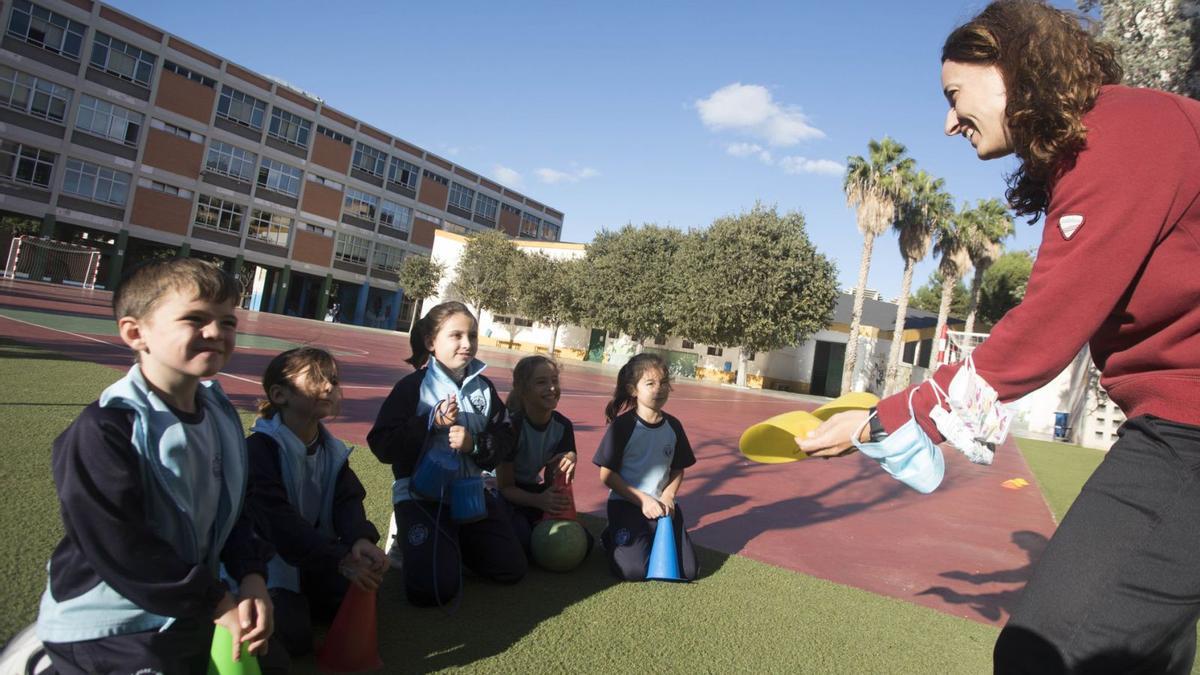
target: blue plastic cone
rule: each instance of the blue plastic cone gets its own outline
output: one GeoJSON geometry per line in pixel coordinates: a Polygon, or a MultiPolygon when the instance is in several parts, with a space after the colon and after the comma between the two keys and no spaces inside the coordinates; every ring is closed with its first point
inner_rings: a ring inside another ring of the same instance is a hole
{"type": "Polygon", "coordinates": [[[655,536],[648,563],[646,580],[674,581],[688,581],[680,574],[678,553],[673,528],[673,518],[669,515],[658,518],[655,536]]]}

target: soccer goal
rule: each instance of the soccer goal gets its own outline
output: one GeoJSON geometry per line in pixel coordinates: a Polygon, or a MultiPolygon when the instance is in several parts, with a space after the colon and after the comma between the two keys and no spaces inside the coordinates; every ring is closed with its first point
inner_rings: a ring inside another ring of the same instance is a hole
{"type": "Polygon", "coordinates": [[[964,360],[971,354],[974,349],[988,337],[988,333],[970,333],[959,331],[952,331],[946,330],[943,341],[939,341],[939,352],[936,360],[939,366],[964,360]]]}
{"type": "Polygon", "coordinates": [[[79,286],[88,290],[94,289],[99,268],[101,254],[98,249],[66,242],[23,235],[12,239],[3,275],[7,279],[26,279],[79,286]]]}

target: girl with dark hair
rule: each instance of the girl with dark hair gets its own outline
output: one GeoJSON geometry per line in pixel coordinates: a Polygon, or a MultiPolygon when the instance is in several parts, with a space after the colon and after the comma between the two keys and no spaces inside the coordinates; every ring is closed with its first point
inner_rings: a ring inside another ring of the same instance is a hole
{"type": "Polygon", "coordinates": [[[680,559],[679,568],[685,580],[695,579],[699,570],[690,536],[683,526],[684,516],[676,500],[686,467],[696,463],[693,451],[680,422],[662,410],[672,389],[666,362],[656,354],[643,353],[633,357],[620,369],[614,394],[605,411],[609,425],[592,462],[600,467],[600,479],[610,489],[607,510],[609,524],[601,536],[613,574],[621,580],[645,580],[653,541],[662,517],[670,515],[680,559]]]}
{"type": "Polygon", "coordinates": [[[1200,445],[1200,235],[1200,102],[1163,92],[1120,86],[1121,70],[1110,47],[1097,41],[1073,15],[1036,0],[999,0],[950,35],[942,51],[942,86],[949,105],[945,133],[966,137],[982,160],[1016,153],[1021,165],[1009,179],[1008,198],[1017,213],[1045,219],[1040,247],[1023,302],[1004,317],[966,363],[939,368],[932,381],[880,401],[875,411],[837,414],[798,444],[811,456],[835,456],[862,442],[878,453],[902,455],[908,448],[891,446],[948,440],[976,457],[984,442],[1003,441],[1003,404],[1039,388],[1064,369],[1085,345],[1089,347],[1107,394],[1128,416],[1118,440],[1085,486],[1044,553],[995,648],[996,672],[1188,672],[1193,664],[1200,603],[1200,445]],[[970,404],[961,394],[970,389],[987,405],[970,404]],[[949,393],[946,408],[935,388],[949,393]]]}
{"type": "MultiPolygon", "coordinates": [[[[548,357],[537,355],[522,358],[513,369],[513,384],[507,402],[516,447],[511,457],[497,466],[496,477],[500,493],[511,506],[513,529],[531,560],[531,536],[534,525],[548,513],[560,512],[572,506],[570,496],[554,487],[556,477],[562,475],[567,483],[573,482],[576,470],[577,456],[573,426],[570,420],[556,410],[561,395],[558,364],[548,357]]],[[[585,529],[589,553],[593,544],[592,535],[585,529]]]]}
{"type": "Polygon", "coordinates": [[[481,374],[487,366],[475,357],[478,346],[478,325],[468,308],[460,302],[445,302],[434,307],[416,323],[411,334],[412,356],[406,360],[418,370],[399,381],[385,400],[367,437],[372,452],[383,462],[391,464],[395,479],[392,496],[402,553],[406,594],[411,603],[422,606],[442,605],[454,599],[461,587],[461,568],[464,564],[482,577],[501,583],[515,583],[525,576],[528,562],[514,534],[505,505],[489,490],[482,495],[487,514],[475,522],[455,523],[448,499],[419,494],[413,490],[413,475],[424,452],[449,449],[460,458],[463,476],[480,476],[483,469],[491,469],[511,453],[512,441],[505,408],[492,382],[481,374]]]}
{"type": "MultiPolygon", "coordinates": [[[[283,646],[290,657],[309,653],[313,646],[313,619],[331,621],[351,582],[370,592],[376,590],[388,565],[383,552],[376,545],[380,537],[364,511],[365,490],[347,461],[351,450],[328,431],[320,420],[338,415],[342,399],[335,359],[325,350],[307,347],[282,352],[270,362],[261,381],[266,398],[259,403],[259,415],[247,440],[250,469],[246,503],[263,538],[273,544],[277,553],[268,566],[268,585],[276,610],[276,643],[283,646]]],[[[287,658],[273,648],[268,657],[271,663],[285,663],[287,658]]]]}

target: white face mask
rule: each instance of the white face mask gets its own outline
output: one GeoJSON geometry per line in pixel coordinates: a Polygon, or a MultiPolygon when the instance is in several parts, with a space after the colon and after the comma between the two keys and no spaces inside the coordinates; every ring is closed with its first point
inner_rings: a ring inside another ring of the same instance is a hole
{"type": "Polygon", "coordinates": [[[909,399],[910,420],[881,441],[864,443],[857,441],[862,429],[858,429],[851,439],[854,445],[864,454],[877,460],[885,471],[898,480],[921,493],[928,494],[935,490],[944,479],[945,463],[941,450],[916,422],[912,407],[912,393],[909,399]]]}

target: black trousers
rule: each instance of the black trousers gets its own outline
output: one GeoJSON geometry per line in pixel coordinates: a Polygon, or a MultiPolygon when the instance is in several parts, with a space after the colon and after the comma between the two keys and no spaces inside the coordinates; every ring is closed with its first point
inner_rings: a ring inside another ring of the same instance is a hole
{"type": "Polygon", "coordinates": [[[1127,421],[1112,449],[1084,487],[1045,550],[1010,619],[993,650],[996,673],[1189,673],[1195,656],[1197,619],[1200,614],[1200,428],[1144,416],[1127,421]]]}
{"type": "Polygon", "coordinates": [[[319,572],[300,570],[300,593],[280,588],[271,589],[270,593],[274,609],[274,632],[267,655],[259,660],[264,670],[271,669],[277,672],[286,672],[290,670],[292,658],[310,654],[314,647],[314,623],[328,624],[332,621],[349,587],[349,581],[337,572],[319,572]]]}
{"type": "Polygon", "coordinates": [[[61,675],[84,675],[118,673],[155,672],[186,675],[203,675],[207,672],[214,628],[212,621],[180,620],[164,631],[146,631],[76,642],[44,644],[55,672],[61,675]]]}
{"type": "Polygon", "coordinates": [[[500,583],[517,583],[527,572],[526,556],[513,531],[510,515],[506,505],[488,489],[484,494],[487,513],[484,520],[460,525],[452,520],[449,505],[425,500],[406,500],[395,505],[398,539],[403,545],[403,570],[406,594],[410,602],[419,606],[445,605],[456,597],[461,589],[461,569],[464,565],[483,578],[500,583]]]}
{"type": "MultiPolygon", "coordinates": [[[[623,499],[611,499],[607,501],[608,526],[602,534],[602,543],[607,551],[611,571],[618,579],[630,581],[645,580],[654,539],[659,521],[646,518],[639,507],[623,499]]],[[[672,519],[680,573],[686,580],[693,580],[698,576],[699,567],[690,537],[684,527],[684,515],[681,507],[676,503],[676,511],[672,519]]]]}

